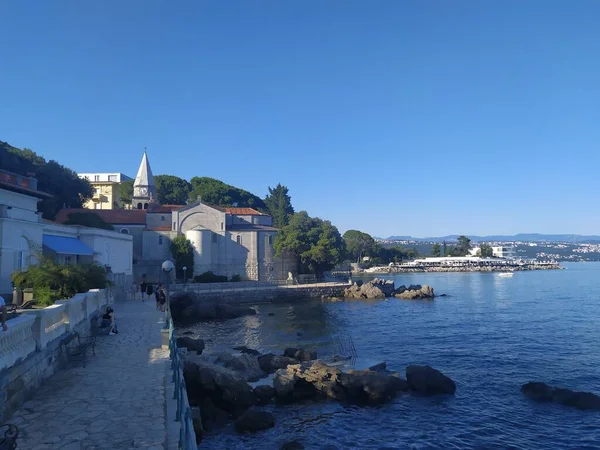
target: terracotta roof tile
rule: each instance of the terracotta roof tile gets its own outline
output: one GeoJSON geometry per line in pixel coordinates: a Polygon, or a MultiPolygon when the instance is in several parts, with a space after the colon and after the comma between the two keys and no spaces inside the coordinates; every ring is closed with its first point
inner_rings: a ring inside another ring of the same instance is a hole
{"type": "Polygon", "coordinates": [[[145,225],[146,223],[146,210],[123,210],[119,209],[109,210],[98,210],[79,208],[67,208],[59,211],[55,219],[56,223],[65,223],[68,219],[70,213],[92,213],[97,215],[106,222],[110,224],[145,225]]]}
{"type": "Polygon", "coordinates": [[[170,231],[173,229],[169,226],[161,226],[157,227],[153,227],[149,228],[150,230],[157,231],[170,231]]]}
{"type": "Polygon", "coordinates": [[[219,206],[207,205],[213,208],[226,213],[238,215],[265,215],[254,208],[244,207],[223,207],[219,206]]]}
{"type": "Polygon", "coordinates": [[[172,211],[180,209],[186,206],[187,205],[152,205],[152,203],[147,211],[147,212],[152,213],[171,213],[172,211]]]}

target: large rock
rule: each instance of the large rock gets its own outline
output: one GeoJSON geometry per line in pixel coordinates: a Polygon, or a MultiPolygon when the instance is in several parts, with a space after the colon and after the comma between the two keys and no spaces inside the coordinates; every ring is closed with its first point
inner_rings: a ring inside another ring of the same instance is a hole
{"type": "Polygon", "coordinates": [[[249,354],[255,356],[259,356],[260,354],[260,352],[254,349],[249,348],[245,346],[237,346],[239,347],[234,347],[234,350],[236,350],[242,353],[243,354],[249,354]]]}
{"type": "Polygon", "coordinates": [[[429,366],[423,366],[411,365],[406,368],[406,379],[411,390],[424,395],[449,394],[454,394],[456,390],[456,386],[454,381],[439,371],[429,366]]]}
{"type": "Polygon", "coordinates": [[[298,361],[303,362],[309,361],[316,360],[318,356],[316,351],[310,351],[300,348],[301,349],[295,348],[286,348],[284,351],[284,356],[287,357],[292,358],[298,361]]]}
{"type": "Polygon", "coordinates": [[[222,363],[225,367],[240,373],[246,380],[251,382],[259,380],[267,375],[259,366],[258,358],[249,354],[243,354],[240,356],[235,357],[226,353],[220,353],[216,360],[217,363],[222,363]]]}
{"type": "Polygon", "coordinates": [[[319,361],[310,364],[303,364],[291,365],[284,369],[277,371],[274,380],[274,386],[278,400],[291,401],[318,396],[323,396],[346,402],[358,404],[376,404],[385,402],[392,398],[400,391],[409,390],[406,382],[398,377],[379,373],[368,370],[343,372],[338,368],[329,366],[319,361]]]}
{"type": "Polygon", "coordinates": [[[234,422],[235,430],[239,433],[252,433],[274,427],[275,423],[274,415],[266,411],[255,411],[251,410],[246,412],[234,422]]]}
{"type": "Polygon", "coordinates": [[[187,348],[188,351],[195,351],[199,354],[201,354],[205,347],[205,341],[199,338],[194,338],[187,336],[181,336],[183,337],[178,337],[176,341],[177,347],[181,348],[182,347],[187,348]]]}
{"type": "Polygon", "coordinates": [[[290,365],[299,363],[296,359],[285,356],[279,356],[269,353],[258,358],[259,367],[263,371],[269,374],[274,373],[278,370],[288,367],[290,365]]]}
{"type": "Polygon", "coordinates": [[[231,415],[235,416],[254,404],[254,395],[245,378],[238,372],[219,365],[208,363],[202,361],[186,358],[184,365],[184,374],[189,400],[192,406],[201,405],[204,399],[209,398],[216,407],[231,415]]]}
{"type": "Polygon", "coordinates": [[[569,389],[555,388],[542,382],[530,382],[522,385],[521,390],[526,396],[535,401],[542,402],[552,402],[561,404],[583,410],[600,410],[600,396],[592,393],[573,391],[569,389]]]}
{"type": "Polygon", "coordinates": [[[394,292],[394,297],[401,299],[431,299],[435,297],[435,294],[433,288],[427,285],[412,285],[407,288],[405,286],[401,286],[394,292]]]}
{"type": "Polygon", "coordinates": [[[375,279],[361,285],[357,283],[355,283],[344,291],[344,297],[351,299],[381,299],[392,295],[394,288],[394,282],[390,280],[386,280],[375,278],[375,279]]]}
{"type": "Polygon", "coordinates": [[[255,310],[251,308],[232,304],[227,301],[219,300],[211,300],[192,292],[174,292],[170,298],[170,303],[171,313],[175,324],[181,326],[209,320],[225,320],[250,315],[256,314],[255,310]]]}
{"type": "Polygon", "coordinates": [[[259,385],[254,388],[254,392],[256,404],[260,405],[264,405],[269,403],[274,396],[275,398],[275,390],[272,386],[268,385],[259,385]]]}

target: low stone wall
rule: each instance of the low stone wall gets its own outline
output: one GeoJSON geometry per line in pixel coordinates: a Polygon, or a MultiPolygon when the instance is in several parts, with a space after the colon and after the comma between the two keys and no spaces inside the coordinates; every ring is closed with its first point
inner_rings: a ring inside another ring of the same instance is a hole
{"type": "Polygon", "coordinates": [[[315,299],[323,297],[342,297],[345,289],[351,286],[348,284],[325,284],[321,286],[317,285],[286,287],[269,287],[241,290],[238,292],[212,290],[195,292],[199,295],[201,301],[226,301],[231,304],[281,303],[310,299],[315,299]]]}
{"type": "Polygon", "coordinates": [[[43,382],[66,364],[66,357],[62,343],[66,339],[75,331],[83,336],[90,335],[92,320],[96,320],[100,308],[113,302],[113,297],[108,290],[94,290],[83,294],[78,294],[68,300],[59,301],[49,307],[38,310],[24,310],[21,315],[7,322],[8,330],[0,333],[0,422],[4,423],[17,408],[41,386],[43,382]]]}

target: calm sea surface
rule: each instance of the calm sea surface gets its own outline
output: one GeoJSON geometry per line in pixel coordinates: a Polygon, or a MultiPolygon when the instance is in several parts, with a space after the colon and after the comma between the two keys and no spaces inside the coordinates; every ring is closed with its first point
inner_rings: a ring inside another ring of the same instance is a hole
{"type": "Polygon", "coordinates": [[[246,345],[264,352],[280,352],[289,345],[314,348],[325,354],[335,352],[337,335],[351,335],[358,354],[358,366],[387,360],[388,368],[403,373],[408,364],[428,364],[442,371],[457,382],[457,394],[453,397],[422,398],[404,395],[381,407],[348,407],[332,401],[280,407],[270,406],[276,417],[277,427],[253,436],[239,437],[230,428],[217,435],[206,437],[200,448],[219,449],[276,449],[284,442],[298,438],[307,448],[410,449],[452,448],[471,449],[600,448],[600,413],[579,411],[557,405],[532,403],[520,393],[520,386],[527,381],[534,380],[600,394],[600,263],[565,263],[567,270],[516,273],[511,279],[492,274],[460,273],[398,275],[389,277],[399,284],[431,284],[438,294],[449,294],[434,301],[409,301],[393,299],[370,302],[354,301],[335,303],[308,302],[294,305],[259,306],[260,315],[214,324],[204,324],[191,329],[210,341],[206,351],[230,348],[235,345],[246,345]]]}

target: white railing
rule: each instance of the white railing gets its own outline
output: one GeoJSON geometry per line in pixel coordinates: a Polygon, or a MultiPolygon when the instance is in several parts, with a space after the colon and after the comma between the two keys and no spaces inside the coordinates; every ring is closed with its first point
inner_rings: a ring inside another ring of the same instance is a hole
{"type": "Polygon", "coordinates": [[[20,315],[7,321],[8,331],[0,331],[0,370],[7,369],[34,352],[44,350],[50,342],[62,336],[66,333],[74,331],[76,327],[95,313],[112,300],[110,293],[104,289],[96,289],[85,293],[77,294],[70,299],[57,301],[55,304],[42,309],[26,310],[19,311],[20,315]]]}
{"type": "Polygon", "coordinates": [[[27,310],[23,313],[27,315],[35,316],[35,321],[32,329],[37,349],[41,350],[45,349],[48,343],[66,332],[66,322],[65,318],[66,304],[55,304],[39,310],[27,310]]]}
{"type": "Polygon", "coordinates": [[[13,366],[17,362],[36,350],[36,341],[33,335],[33,328],[35,320],[35,316],[23,315],[10,320],[8,330],[4,332],[0,331],[0,370],[13,366]]]}

